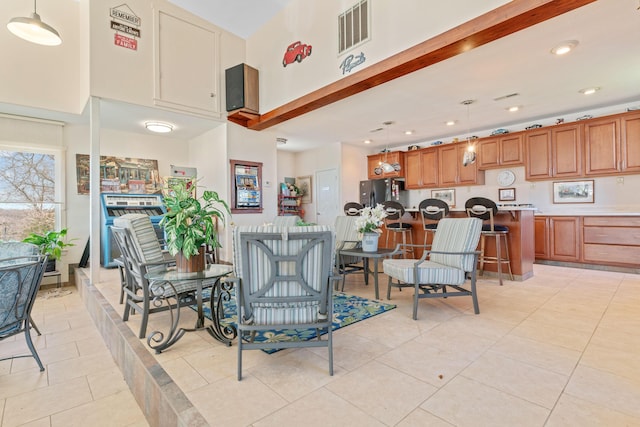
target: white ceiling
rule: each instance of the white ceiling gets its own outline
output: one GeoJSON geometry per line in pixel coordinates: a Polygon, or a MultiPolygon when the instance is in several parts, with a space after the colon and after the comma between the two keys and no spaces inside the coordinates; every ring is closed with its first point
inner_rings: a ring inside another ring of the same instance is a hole
{"type": "MultiPolygon", "coordinates": [[[[640,12],[637,0],[600,0],[576,10],[494,42],[271,128],[288,141],[281,149],[297,151],[336,141],[361,145],[365,139],[373,140],[371,147],[399,146],[417,143],[423,147],[436,140],[450,141],[453,137],[465,137],[470,133],[486,137],[493,129],[502,128],[516,131],[534,123],[551,124],[559,117],[571,122],[590,110],[596,115],[611,106],[640,104],[640,12]],[[576,40],[580,43],[571,54],[560,57],[551,54],[550,50],[564,40],[576,40]],[[599,91],[589,97],[578,92],[582,89],[593,86],[600,87],[599,91]],[[507,112],[506,107],[519,105],[522,109],[515,113],[507,112]],[[493,100],[513,92],[520,95],[503,100],[493,100]],[[468,108],[460,103],[468,99],[477,101],[468,108]],[[456,120],[457,124],[451,128],[445,125],[446,120],[456,120]],[[381,124],[386,121],[394,121],[393,125],[386,127],[381,124]],[[404,135],[404,130],[414,130],[414,135],[404,135]],[[381,127],[386,129],[380,132],[370,132],[381,127]]],[[[289,1],[249,0],[230,2],[223,0],[204,2],[193,0],[171,0],[188,9],[191,3],[199,3],[199,15],[236,33],[250,34],[255,30],[247,27],[250,15],[271,16],[289,1]],[[243,11],[234,17],[232,9],[243,11]]]]}

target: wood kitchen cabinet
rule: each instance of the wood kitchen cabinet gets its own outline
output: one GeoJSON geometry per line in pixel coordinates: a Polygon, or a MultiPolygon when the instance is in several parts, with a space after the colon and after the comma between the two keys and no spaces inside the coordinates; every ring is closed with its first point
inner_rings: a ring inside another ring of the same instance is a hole
{"type": "Polygon", "coordinates": [[[640,216],[595,216],[583,218],[583,261],[588,263],[637,267],[640,259],[640,216]]]}
{"type": "Polygon", "coordinates": [[[394,151],[392,152],[375,154],[367,156],[367,164],[368,178],[370,179],[391,178],[404,177],[405,170],[404,157],[404,152],[398,151],[394,151]],[[384,172],[380,167],[381,163],[386,162],[390,164],[396,164],[400,165],[400,170],[391,172],[384,172]]]}
{"type": "Polygon", "coordinates": [[[525,174],[527,180],[535,180],[555,178],[576,178],[582,176],[582,124],[557,125],[551,128],[543,128],[525,133],[525,174]]]}
{"type": "Polygon", "coordinates": [[[622,173],[640,173],[640,112],[629,115],[617,115],[599,119],[589,120],[585,125],[585,176],[597,176],[622,173]]]}
{"type": "Polygon", "coordinates": [[[418,150],[410,151],[405,153],[405,189],[417,189],[421,188],[438,187],[438,148],[425,148],[418,150]]]}
{"type": "Polygon", "coordinates": [[[477,162],[463,167],[463,156],[469,144],[465,143],[450,144],[438,147],[438,172],[439,182],[438,186],[443,187],[452,186],[484,184],[484,171],[478,171],[477,166],[477,162]]]}
{"type": "Polygon", "coordinates": [[[518,133],[510,134],[481,139],[477,144],[478,166],[478,170],[511,166],[519,166],[524,164],[524,136],[522,131],[518,133]]]}
{"type": "Polygon", "coordinates": [[[580,229],[581,217],[561,216],[536,216],[534,219],[534,234],[535,256],[536,259],[559,261],[579,262],[581,251],[580,229]]]}
{"type": "Polygon", "coordinates": [[[535,259],[549,259],[549,217],[535,216],[534,219],[534,249],[535,259]]]}

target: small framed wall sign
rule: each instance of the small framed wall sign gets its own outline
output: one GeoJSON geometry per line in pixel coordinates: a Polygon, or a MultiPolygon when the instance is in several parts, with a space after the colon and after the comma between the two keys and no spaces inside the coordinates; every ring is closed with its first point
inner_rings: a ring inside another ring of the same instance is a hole
{"type": "Polygon", "coordinates": [[[581,181],[575,181],[553,182],[553,203],[557,204],[568,203],[594,203],[594,180],[585,180],[581,181]]]}
{"type": "Polygon", "coordinates": [[[443,189],[441,190],[431,190],[431,197],[437,199],[441,200],[447,203],[451,208],[455,207],[455,189],[443,189]]]}
{"type": "Polygon", "coordinates": [[[516,197],[516,189],[514,188],[501,188],[503,189],[499,189],[499,201],[515,201],[516,197]]]}

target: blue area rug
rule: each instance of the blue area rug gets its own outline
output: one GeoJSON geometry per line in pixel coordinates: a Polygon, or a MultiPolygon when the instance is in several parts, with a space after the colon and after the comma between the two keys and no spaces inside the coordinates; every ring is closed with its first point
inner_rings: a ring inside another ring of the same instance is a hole
{"type": "MultiPolygon", "coordinates": [[[[339,292],[333,292],[333,331],[385,312],[395,308],[397,305],[385,303],[339,292]]],[[[263,333],[259,332],[256,334],[255,341],[260,342],[303,341],[309,340],[316,337],[316,329],[291,329],[267,331],[263,333]]],[[[231,324],[235,325],[237,321],[237,314],[235,296],[229,301],[224,302],[224,309],[225,317],[221,322],[223,326],[231,324]]],[[[211,319],[210,307],[205,303],[204,313],[207,318],[211,319]]],[[[203,297],[209,297],[210,290],[206,289],[203,293],[203,297]]],[[[269,354],[278,351],[277,349],[262,350],[269,354]]],[[[196,311],[196,305],[190,307],[196,311]]]]}

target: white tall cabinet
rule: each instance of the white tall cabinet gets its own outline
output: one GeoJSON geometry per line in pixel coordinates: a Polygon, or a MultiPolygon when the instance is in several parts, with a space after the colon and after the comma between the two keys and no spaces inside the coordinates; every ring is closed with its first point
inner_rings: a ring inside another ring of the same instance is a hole
{"type": "Polygon", "coordinates": [[[191,23],[162,11],[158,11],[157,20],[157,34],[155,54],[155,80],[154,101],[155,105],[209,117],[220,118],[219,69],[219,34],[211,29],[191,23]]]}

